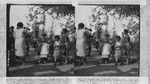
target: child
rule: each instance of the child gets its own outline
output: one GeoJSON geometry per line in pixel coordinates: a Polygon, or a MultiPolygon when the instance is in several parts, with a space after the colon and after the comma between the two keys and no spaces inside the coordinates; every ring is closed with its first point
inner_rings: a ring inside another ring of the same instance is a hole
{"type": "Polygon", "coordinates": [[[55,37],[55,41],[53,46],[54,48],[53,56],[54,58],[54,65],[57,65],[57,61],[59,56],[60,56],[60,51],[61,45],[60,38],[57,34],[55,37]]]}
{"type": "Polygon", "coordinates": [[[111,50],[110,46],[111,47],[108,40],[104,43],[104,45],[103,46],[101,59],[103,62],[108,63],[110,54],[110,48],[111,50]]]}
{"type": "Polygon", "coordinates": [[[47,63],[48,59],[49,51],[49,45],[47,41],[45,39],[44,42],[42,44],[40,54],[40,62],[43,61],[45,63],[47,63]]]}
{"type": "Polygon", "coordinates": [[[121,47],[122,49],[122,44],[120,40],[121,40],[121,37],[120,36],[116,36],[115,51],[114,55],[115,59],[115,63],[116,67],[118,64],[118,60],[121,58],[122,52],[121,47]]]}

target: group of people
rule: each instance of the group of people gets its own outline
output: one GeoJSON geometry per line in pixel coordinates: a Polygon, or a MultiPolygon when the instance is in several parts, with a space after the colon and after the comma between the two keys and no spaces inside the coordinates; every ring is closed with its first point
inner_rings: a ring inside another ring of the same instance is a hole
{"type": "MultiPolygon", "coordinates": [[[[57,65],[61,63],[65,64],[70,63],[72,62],[72,58],[74,58],[75,52],[75,28],[72,29],[72,31],[68,31],[67,29],[63,29],[61,33],[61,35],[52,35],[48,36],[45,32],[44,30],[41,30],[37,28],[39,27],[35,28],[31,33],[29,28],[25,27],[24,26],[22,22],[19,22],[17,25],[17,27],[14,31],[14,27],[12,25],[8,30],[8,51],[12,53],[11,56],[15,56],[17,60],[19,65],[22,64],[24,65],[26,61],[25,62],[25,57],[29,55],[28,54],[32,46],[35,51],[37,56],[38,55],[40,57],[39,62],[42,63],[47,63],[50,58],[52,58],[54,62],[55,65],[57,65]]],[[[10,58],[12,57],[7,57],[10,58]]]]}
{"type": "Polygon", "coordinates": [[[75,34],[74,30],[69,32],[67,29],[63,29],[61,33],[61,35],[57,35],[53,36],[50,40],[50,38],[46,38],[43,42],[40,48],[40,62],[42,61],[46,63],[48,59],[47,56],[51,56],[53,58],[54,64],[55,65],[62,64],[60,63],[66,64],[71,63],[74,61],[70,61],[75,57],[75,39],[74,32],[75,34]]]}
{"type": "Polygon", "coordinates": [[[30,33],[30,29],[25,27],[24,26],[22,22],[19,22],[15,31],[13,26],[8,29],[8,41],[9,39],[8,46],[8,50],[12,52],[13,50],[15,54],[13,54],[17,57],[18,63],[19,64],[25,64],[25,58],[28,54],[31,46],[32,46],[40,57],[39,62],[42,63],[47,63],[50,57],[51,59],[52,57],[54,64],[56,66],[61,63],[66,64],[70,62],[74,62],[78,60],[80,64],[85,64],[87,63],[86,58],[87,60],[87,56],[90,56],[93,46],[92,46],[93,44],[99,53],[100,58],[99,63],[108,63],[110,57],[114,57],[115,61],[115,63],[117,66],[120,61],[119,61],[121,58],[123,54],[123,50],[125,51],[126,59],[126,61],[127,65],[130,61],[130,51],[132,46],[130,40],[130,36],[128,35],[128,31],[126,28],[122,34],[122,39],[120,36],[116,36],[112,38],[109,37],[111,36],[107,33],[108,34],[102,34],[101,29],[101,28],[94,33],[92,35],[92,30],[85,27],[86,26],[82,23],[80,23],[79,22],[77,30],[76,28],[72,28],[74,29],[70,31],[67,29],[63,29],[61,33],[61,35],[54,35],[48,36],[45,32],[44,34],[44,30],[39,31],[35,30],[31,32],[30,33]],[[73,60],[73,61],[70,60],[74,59],[73,60]],[[38,39],[40,38],[41,40],[38,39]]]}
{"type": "Polygon", "coordinates": [[[129,33],[128,35],[128,31],[129,30],[125,29],[124,30],[122,33],[122,39],[121,36],[116,35],[114,38],[110,38],[110,37],[111,36],[107,35],[104,37],[106,38],[103,44],[100,45],[102,45],[101,58],[100,63],[103,62],[107,63],[109,62],[109,58],[114,58],[115,60],[115,65],[117,65],[123,63],[123,55],[125,58],[125,62],[126,64],[130,64],[131,59],[130,58],[131,52],[130,52],[132,47],[133,47],[131,43],[129,33]]]}
{"type": "Polygon", "coordinates": [[[76,50],[76,55],[79,59],[81,64],[86,64],[87,62],[86,63],[87,56],[90,56],[91,51],[94,45],[96,49],[99,54],[100,60],[99,58],[98,63],[106,63],[110,62],[111,58],[112,59],[115,61],[115,65],[117,66],[123,62],[122,57],[125,56],[125,62],[126,64],[130,64],[130,54],[132,53],[130,53],[132,46],[131,42],[130,41],[130,37],[127,29],[124,29],[123,33],[122,31],[122,39],[121,36],[115,35],[112,37],[110,37],[109,33],[108,33],[105,31],[101,29],[103,28],[99,27],[97,31],[92,34],[91,35],[92,30],[84,27],[86,26],[82,23],[81,22],[78,26],[78,28],[76,32],[76,46],[77,52],[76,50]]]}

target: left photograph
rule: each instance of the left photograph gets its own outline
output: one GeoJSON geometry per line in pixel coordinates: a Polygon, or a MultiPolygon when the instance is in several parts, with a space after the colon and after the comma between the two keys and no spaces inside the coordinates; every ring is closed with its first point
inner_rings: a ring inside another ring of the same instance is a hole
{"type": "Polygon", "coordinates": [[[73,76],[74,74],[74,58],[76,53],[75,42],[75,7],[71,5],[65,4],[61,5],[57,4],[32,4],[28,5],[14,4],[7,4],[7,77],[16,77],[37,76],[73,76]]]}

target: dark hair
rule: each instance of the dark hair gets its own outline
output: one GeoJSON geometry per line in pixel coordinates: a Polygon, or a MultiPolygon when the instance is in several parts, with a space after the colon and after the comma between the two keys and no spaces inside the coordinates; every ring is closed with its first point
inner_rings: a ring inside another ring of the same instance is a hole
{"type": "Polygon", "coordinates": [[[83,29],[85,25],[83,23],[79,23],[78,27],[83,29]]]}
{"type": "Polygon", "coordinates": [[[67,29],[63,29],[63,33],[67,33],[69,31],[67,29]]]}
{"type": "Polygon", "coordinates": [[[45,33],[42,34],[44,38],[45,37],[48,35],[45,33]]]}
{"type": "Polygon", "coordinates": [[[120,42],[121,38],[120,36],[116,36],[116,40],[117,38],[120,42]]]}
{"type": "Polygon", "coordinates": [[[88,29],[86,26],[85,29],[88,29]]]}
{"type": "Polygon", "coordinates": [[[127,28],[126,30],[125,28],[124,31],[127,35],[128,31],[127,28]]]}
{"type": "Polygon", "coordinates": [[[61,36],[57,35],[56,34],[55,39],[59,39],[58,40],[61,38],[59,37],[61,36]]]}
{"type": "Polygon", "coordinates": [[[47,42],[46,38],[45,40],[44,38],[43,42],[47,42]]]}
{"type": "Polygon", "coordinates": [[[30,28],[27,28],[27,30],[30,30],[30,28]]]}
{"type": "Polygon", "coordinates": [[[14,26],[9,27],[12,29],[14,29],[14,26]]]}
{"type": "Polygon", "coordinates": [[[23,23],[22,22],[18,22],[17,24],[17,28],[18,27],[22,28],[23,27],[23,23]]]}
{"type": "Polygon", "coordinates": [[[89,31],[92,31],[92,29],[89,29],[89,31]]]}
{"type": "Polygon", "coordinates": [[[76,27],[74,27],[74,30],[76,30],[76,27]]]}
{"type": "Polygon", "coordinates": [[[111,35],[108,34],[105,34],[105,35],[107,38],[111,35]]]}

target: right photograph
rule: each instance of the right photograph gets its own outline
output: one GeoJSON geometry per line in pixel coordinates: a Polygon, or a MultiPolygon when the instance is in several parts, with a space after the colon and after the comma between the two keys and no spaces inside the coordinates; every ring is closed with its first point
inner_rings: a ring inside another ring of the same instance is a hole
{"type": "Polygon", "coordinates": [[[74,75],[77,76],[139,76],[140,60],[140,5],[80,5],[76,7],[75,8],[75,16],[76,36],[76,54],[74,68],[74,75]]]}

